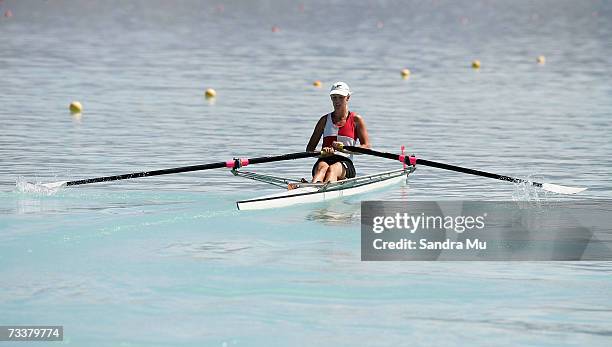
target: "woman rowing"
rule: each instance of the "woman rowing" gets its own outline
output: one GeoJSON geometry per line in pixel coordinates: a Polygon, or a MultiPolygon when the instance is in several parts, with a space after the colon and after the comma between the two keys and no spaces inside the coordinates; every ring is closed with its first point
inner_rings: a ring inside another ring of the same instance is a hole
{"type": "MultiPolygon", "coordinates": [[[[355,146],[358,139],[361,148],[371,148],[365,122],[362,117],[354,112],[349,111],[348,103],[352,94],[348,85],[343,82],[336,82],[331,86],[330,96],[334,110],[320,118],[315,127],[305,151],[314,151],[322,136],[323,138],[321,156],[312,168],[312,183],[325,182],[333,182],[347,178],[355,178],[356,172],[352,160],[352,155],[338,150],[343,146],[355,146]]],[[[297,187],[289,185],[289,189],[297,187]]]]}

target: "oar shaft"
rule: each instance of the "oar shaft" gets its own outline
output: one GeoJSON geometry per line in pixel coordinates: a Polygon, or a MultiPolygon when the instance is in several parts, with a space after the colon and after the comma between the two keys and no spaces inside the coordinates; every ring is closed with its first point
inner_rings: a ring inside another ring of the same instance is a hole
{"type": "Polygon", "coordinates": [[[447,164],[428,160],[417,158],[416,161],[417,164],[448,170],[474,175],[486,177],[516,183],[522,183],[526,182],[530,183],[535,186],[540,187],[542,186],[542,183],[536,182],[530,182],[526,180],[503,175],[496,174],[483,171],[447,164]]]}
{"type": "Polygon", "coordinates": [[[280,161],[300,159],[320,156],[321,152],[319,151],[315,151],[311,152],[300,152],[274,156],[257,157],[257,158],[248,159],[248,164],[256,164],[273,162],[280,161]]]}
{"type": "Polygon", "coordinates": [[[226,167],[226,162],[219,162],[217,163],[188,166],[176,168],[165,169],[133,173],[109,176],[86,179],[70,181],[65,184],[69,186],[86,184],[110,181],[130,179],[153,176],[186,172],[213,169],[226,167]]]}
{"type": "Polygon", "coordinates": [[[282,155],[259,157],[248,159],[235,159],[226,161],[207,164],[196,165],[165,169],[117,175],[93,178],[65,182],[67,186],[87,184],[94,183],[129,179],[153,176],[179,173],[205,170],[221,168],[236,168],[247,165],[298,159],[320,156],[320,152],[296,152],[282,155]]]}
{"type": "MultiPolygon", "coordinates": [[[[366,154],[376,156],[393,160],[399,160],[400,156],[396,154],[369,149],[356,146],[343,146],[344,149],[349,151],[350,152],[366,154]]],[[[411,164],[408,161],[407,164],[411,164]]],[[[406,155],[406,159],[408,158],[406,155]]]]}

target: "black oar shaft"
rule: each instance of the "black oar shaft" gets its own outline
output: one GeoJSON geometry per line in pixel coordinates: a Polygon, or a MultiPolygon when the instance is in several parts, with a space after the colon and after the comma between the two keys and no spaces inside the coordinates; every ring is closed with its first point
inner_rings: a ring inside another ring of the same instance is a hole
{"type": "MultiPolygon", "coordinates": [[[[495,179],[517,183],[521,183],[526,182],[538,187],[542,187],[542,183],[534,182],[530,182],[526,180],[503,175],[496,174],[478,170],[443,163],[417,158],[416,159],[416,164],[418,164],[453,171],[495,179]]],[[[351,152],[366,154],[394,160],[401,160],[401,156],[392,153],[376,151],[376,150],[353,146],[344,146],[345,149],[351,152]]],[[[410,165],[410,157],[405,155],[404,160],[406,164],[410,165]]]]}
{"type": "Polygon", "coordinates": [[[101,177],[71,181],[66,183],[67,186],[78,185],[102,182],[137,178],[169,174],[212,169],[227,167],[225,162],[219,162],[217,163],[188,166],[176,168],[149,171],[125,174],[101,177]]]}
{"type": "MultiPolygon", "coordinates": [[[[399,160],[399,155],[391,153],[386,152],[382,152],[370,149],[354,146],[344,146],[343,148],[351,152],[366,154],[385,158],[393,160],[399,160]]],[[[406,163],[409,164],[411,163],[406,163]]]]}
{"type": "Polygon", "coordinates": [[[320,151],[316,151],[312,152],[300,152],[281,155],[275,156],[257,157],[257,158],[248,159],[249,164],[256,164],[272,162],[288,160],[301,159],[305,158],[316,157],[320,155],[320,151]]]}
{"type": "Polygon", "coordinates": [[[298,152],[283,155],[259,157],[248,159],[237,159],[224,162],[219,162],[207,164],[196,165],[165,169],[132,173],[117,175],[70,181],[65,184],[68,186],[79,185],[93,183],[128,179],[178,173],[232,167],[227,164],[236,161],[240,165],[245,166],[249,164],[256,164],[305,158],[320,156],[320,152],[298,152]]]}
{"type": "Polygon", "coordinates": [[[542,184],[537,182],[530,182],[526,180],[518,178],[486,172],[484,171],[467,168],[428,160],[417,158],[416,161],[417,164],[448,170],[469,174],[474,175],[516,183],[522,183],[526,182],[532,184],[541,188],[542,184]]]}

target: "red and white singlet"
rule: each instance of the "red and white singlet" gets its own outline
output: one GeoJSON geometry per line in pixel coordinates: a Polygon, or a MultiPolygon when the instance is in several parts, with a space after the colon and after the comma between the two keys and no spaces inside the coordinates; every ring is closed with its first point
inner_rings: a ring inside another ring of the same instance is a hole
{"type": "MultiPolygon", "coordinates": [[[[341,142],[345,146],[354,146],[356,142],[357,138],[355,130],[355,113],[350,111],[344,126],[340,127],[336,126],[333,122],[332,117],[332,113],[327,114],[326,122],[323,134],[323,143],[322,147],[331,147],[334,141],[341,142]]],[[[352,159],[352,155],[336,151],[335,154],[341,155],[352,159]]]]}

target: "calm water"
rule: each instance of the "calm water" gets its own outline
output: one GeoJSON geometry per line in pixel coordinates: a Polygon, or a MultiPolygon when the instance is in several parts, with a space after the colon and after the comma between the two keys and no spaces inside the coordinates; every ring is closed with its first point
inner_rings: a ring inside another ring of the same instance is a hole
{"type": "MultiPolygon", "coordinates": [[[[242,181],[223,170],[163,176],[69,189],[48,197],[16,190],[17,180],[46,182],[164,168],[303,150],[319,116],[331,110],[327,89],[336,79],[348,82],[354,91],[350,107],[364,116],[375,149],[397,152],[401,144],[423,158],[523,177],[536,177],[555,183],[590,187],[582,198],[611,198],[612,68],[612,3],[605,1],[310,1],[304,3],[283,1],[132,1],[126,4],[98,1],[0,1],[0,32],[0,324],[64,324],[66,344],[81,346],[150,346],[389,345],[393,344],[430,345],[609,345],[612,331],[611,263],[360,263],[359,197],[321,205],[251,213],[235,211],[234,201],[275,191],[273,187],[242,181]],[[70,115],[67,105],[77,99],[85,108],[81,116],[70,115]],[[205,88],[214,88],[219,95],[213,102],[203,98],[205,88]],[[406,81],[399,74],[404,67],[413,73],[406,81]],[[483,62],[480,70],[469,68],[473,59],[483,62]],[[536,64],[538,55],[546,56],[546,64],[536,64]],[[312,87],[314,80],[322,80],[323,88],[312,87]]],[[[518,193],[512,184],[420,167],[407,185],[368,195],[366,199],[445,199],[508,200],[518,193]]],[[[257,171],[299,177],[309,174],[311,160],[257,166],[257,171]]],[[[362,174],[398,166],[383,159],[359,157],[356,164],[362,174]]]]}

